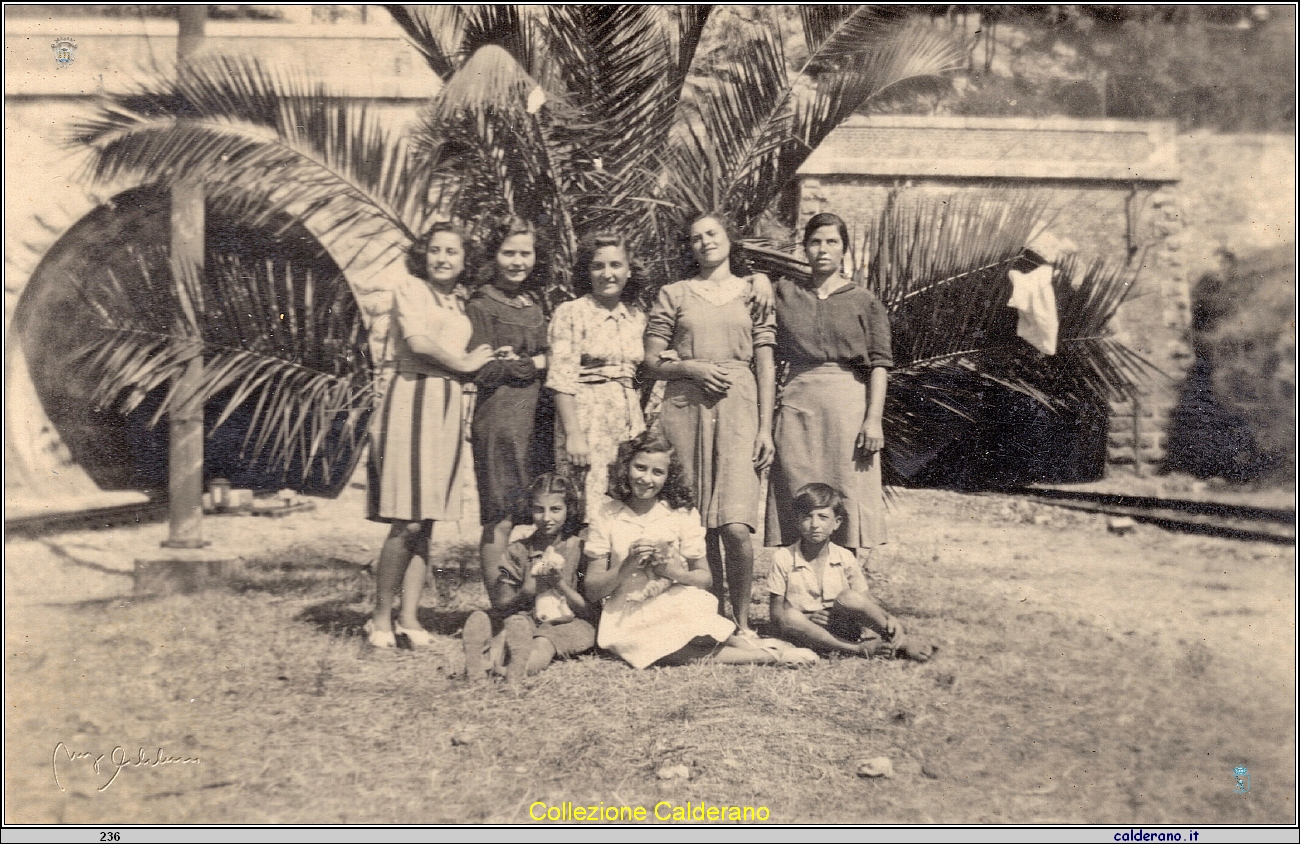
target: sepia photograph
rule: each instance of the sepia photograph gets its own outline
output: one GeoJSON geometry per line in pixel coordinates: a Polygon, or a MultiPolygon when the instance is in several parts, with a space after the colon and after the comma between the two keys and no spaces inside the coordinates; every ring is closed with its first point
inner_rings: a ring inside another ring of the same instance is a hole
{"type": "Polygon", "coordinates": [[[673,826],[736,826],[764,841],[792,826],[880,827],[901,840],[1039,837],[1078,827],[1112,841],[1296,841],[1296,5],[401,5],[4,4],[4,823],[7,836],[80,833],[116,842],[170,826],[330,827],[344,841],[377,826],[527,827],[548,837],[669,836],[673,826]]]}

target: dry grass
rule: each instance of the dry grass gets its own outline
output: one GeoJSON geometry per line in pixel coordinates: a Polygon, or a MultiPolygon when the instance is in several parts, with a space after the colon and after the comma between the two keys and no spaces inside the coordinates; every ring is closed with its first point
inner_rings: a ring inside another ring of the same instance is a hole
{"type": "Polygon", "coordinates": [[[7,821],[77,823],[361,823],[525,822],[532,801],[650,805],[660,801],[768,806],[777,822],[898,822],[1294,823],[1294,567],[1289,548],[1172,536],[1146,527],[1130,538],[1111,537],[1093,517],[1043,507],[1051,522],[1036,525],[1023,506],[945,493],[908,493],[890,522],[897,540],[873,572],[873,592],[945,647],[930,665],[843,658],[803,670],[704,665],[639,672],[598,655],[555,665],[520,688],[465,682],[457,632],[468,610],[485,603],[481,587],[444,586],[421,614],[437,645],[416,653],[371,651],[359,633],[373,588],[355,553],[340,556],[331,542],[304,540],[248,564],[229,590],[142,602],[115,599],[71,605],[10,604],[7,656],[7,821]],[[62,762],[64,792],[51,782],[51,753],[56,743],[106,753],[115,745],[200,757],[201,764],[124,770],[107,790],[85,762],[62,762]],[[889,755],[897,774],[890,780],[858,779],[857,759],[889,755]],[[1245,798],[1232,791],[1231,769],[1248,764],[1254,788],[1245,798]],[[659,781],[654,773],[663,763],[689,766],[691,780],[659,781]]]}

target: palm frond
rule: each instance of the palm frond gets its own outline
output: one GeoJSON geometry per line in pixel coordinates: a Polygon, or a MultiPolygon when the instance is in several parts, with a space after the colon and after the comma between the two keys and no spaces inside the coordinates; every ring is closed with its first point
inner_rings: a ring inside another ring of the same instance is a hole
{"type": "Polygon", "coordinates": [[[332,474],[348,469],[347,457],[355,459],[373,401],[369,362],[361,351],[363,334],[358,307],[340,274],[322,279],[312,269],[269,258],[250,264],[238,255],[209,254],[205,275],[189,282],[174,275],[161,248],[135,251],[134,271],[126,275],[108,268],[90,278],[71,280],[100,321],[100,331],[88,340],[77,356],[94,386],[93,401],[128,415],[150,395],[162,395],[151,421],[154,425],[188,399],[173,390],[174,381],[197,353],[204,358],[204,372],[197,399],[220,408],[213,431],[238,416],[245,427],[244,456],[254,463],[279,467],[282,478],[295,471],[295,483],[314,473],[328,484],[332,474]],[[193,324],[179,317],[188,299],[197,313],[193,324]]]}
{"type": "Polygon", "coordinates": [[[202,181],[210,196],[242,210],[251,224],[264,225],[277,216],[310,221],[319,236],[370,236],[379,231],[397,231],[410,238],[420,224],[430,185],[427,175],[417,169],[408,144],[398,142],[371,110],[351,99],[331,96],[320,86],[265,68],[253,58],[213,57],[191,63],[172,80],[160,80],[139,93],[109,97],[93,116],[75,126],[70,141],[93,149],[91,178],[105,182],[123,178],[148,179],[168,184],[182,179],[202,181]]]}
{"type": "MultiPolygon", "coordinates": [[[[1108,335],[1106,326],[1132,287],[1133,273],[1097,260],[1083,267],[1070,257],[1059,262],[1053,276],[1059,322],[1057,355],[1045,356],[1017,336],[1018,313],[1006,305],[1012,291],[1007,272],[1025,258],[1024,246],[1041,222],[1046,208],[1041,198],[1025,192],[976,196],[948,196],[906,201],[891,196],[873,226],[855,236],[852,256],[854,276],[876,293],[890,314],[895,365],[884,411],[890,445],[887,457],[895,476],[909,477],[963,430],[995,423],[1008,391],[1027,396],[1054,413],[1076,415],[1093,413],[1110,401],[1127,398],[1135,387],[1157,372],[1150,363],[1108,335]]],[[[747,256],[755,267],[773,275],[808,280],[808,266],[795,255],[746,243],[747,256]]]]}
{"type": "Polygon", "coordinates": [[[815,46],[802,69],[787,79],[779,36],[772,26],[753,26],[749,48],[727,73],[703,87],[693,117],[689,115],[677,137],[672,164],[677,177],[687,182],[676,191],[686,201],[719,200],[714,207],[724,209],[746,232],[815,148],[835,126],[863,104],[960,68],[963,53],[945,33],[923,27],[900,25],[898,13],[864,6],[820,14],[803,12],[805,23],[814,27],[807,39],[815,46]]]}
{"type": "Polygon", "coordinates": [[[444,5],[384,5],[394,20],[405,32],[433,72],[444,81],[455,72],[463,58],[461,53],[465,27],[465,22],[462,6],[444,5]]]}

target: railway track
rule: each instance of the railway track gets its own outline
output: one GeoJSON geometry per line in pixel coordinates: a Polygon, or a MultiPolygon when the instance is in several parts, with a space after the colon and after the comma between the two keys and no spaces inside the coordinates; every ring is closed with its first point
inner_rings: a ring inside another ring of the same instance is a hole
{"type": "Polygon", "coordinates": [[[30,538],[61,531],[101,529],[166,520],[168,513],[168,501],[161,499],[112,507],[69,511],[7,519],[5,523],[6,535],[30,538]]]}
{"type": "Polygon", "coordinates": [[[1253,541],[1262,541],[1294,545],[1296,541],[1296,512],[1292,509],[1263,508],[1212,502],[1038,488],[999,489],[995,494],[1020,498],[1069,509],[1131,518],[1135,521],[1153,524],[1169,530],[1253,541]]]}

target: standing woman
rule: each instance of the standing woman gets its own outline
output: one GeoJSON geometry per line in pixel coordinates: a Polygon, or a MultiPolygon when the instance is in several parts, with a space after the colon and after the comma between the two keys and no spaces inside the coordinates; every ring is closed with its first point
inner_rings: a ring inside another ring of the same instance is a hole
{"type": "Polygon", "coordinates": [[[433,639],[420,625],[416,615],[423,584],[433,521],[461,519],[462,491],[470,467],[463,445],[465,406],[462,395],[463,382],[494,358],[491,346],[481,345],[466,353],[472,330],[456,286],[465,265],[463,236],[451,223],[437,223],[407,251],[407,268],[411,275],[394,288],[389,335],[397,369],[371,432],[367,518],[391,524],[377,563],[376,609],[364,629],[375,647],[396,648],[395,634],[405,634],[414,646],[427,646],[433,639]],[[392,609],[399,586],[403,594],[399,624],[393,625],[392,609]],[[417,566],[416,555],[425,562],[417,566]]]}
{"type": "Polygon", "coordinates": [[[587,513],[594,513],[608,492],[608,467],[617,457],[619,444],[632,439],[646,428],[633,377],[644,356],[645,313],[634,304],[641,280],[634,278],[626,240],[621,234],[600,232],[582,239],[572,277],[581,297],[557,306],[549,327],[550,365],[546,385],[554,391],[558,422],[555,439],[557,466],[575,478],[585,471],[585,504],[587,513]]]}
{"type": "Polygon", "coordinates": [[[698,217],[689,225],[689,251],[693,277],[664,286],[649,314],[645,343],[645,364],[649,376],[667,381],[660,420],[662,430],[679,455],[706,528],[706,551],[712,575],[712,589],[721,602],[724,578],[722,554],[725,550],[725,582],[739,636],[753,636],[748,617],[753,575],[752,535],[756,527],[760,493],[760,473],[771,463],[773,448],[771,429],[774,394],[774,326],[770,311],[757,323],[750,315],[755,281],[765,285],[766,277],[739,278],[732,273],[731,253],[734,240],[723,217],[713,214],[698,217]]]}
{"type": "Polygon", "coordinates": [[[805,226],[803,245],[811,268],[811,282],[804,286],[783,278],[776,284],[777,353],[791,368],[775,423],[776,460],[769,480],[766,545],[789,545],[799,540],[796,511],[791,507],[795,492],[807,483],[820,482],[836,487],[846,494],[847,517],[831,539],[837,544],[867,553],[886,541],[880,462],[884,441],[882,422],[889,368],[893,366],[888,318],[884,307],[870,291],[851,282],[842,271],[848,235],[844,221],[834,214],[818,213],[805,226]]]}
{"type": "Polygon", "coordinates": [[[540,304],[529,288],[537,258],[537,233],[532,223],[512,215],[499,223],[489,235],[484,254],[491,277],[467,304],[466,311],[473,328],[470,345],[486,344],[496,350],[496,358],[477,372],[478,397],[472,424],[472,444],[482,523],[481,550],[482,572],[486,585],[494,584],[507,547],[519,494],[529,486],[538,467],[533,433],[541,385],[547,364],[546,320],[540,304]]]}

